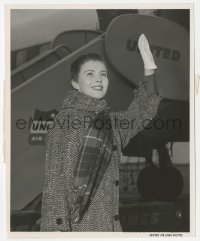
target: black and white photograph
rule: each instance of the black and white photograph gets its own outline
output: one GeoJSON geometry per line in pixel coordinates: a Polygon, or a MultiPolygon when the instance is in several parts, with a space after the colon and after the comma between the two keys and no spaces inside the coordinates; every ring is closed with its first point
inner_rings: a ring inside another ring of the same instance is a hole
{"type": "Polygon", "coordinates": [[[8,12],[10,25],[10,150],[9,204],[9,233],[44,233],[48,236],[49,232],[114,232],[138,235],[145,232],[149,237],[157,233],[167,237],[181,237],[193,234],[195,218],[191,213],[191,205],[194,209],[194,192],[190,192],[193,181],[195,161],[191,144],[192,129],[191,112],[194,92],[191,86],[191,74],[193,70],[191,55],[193,32],[190,27],[193,17],[190,4],[179,7],[175,5],[164,9],[161,4],[154,8],[145,8],[145,4],[140,8],[93,8],[76,8],[58,7],[54,8],[26,7],[10,7],[8,12]]]}

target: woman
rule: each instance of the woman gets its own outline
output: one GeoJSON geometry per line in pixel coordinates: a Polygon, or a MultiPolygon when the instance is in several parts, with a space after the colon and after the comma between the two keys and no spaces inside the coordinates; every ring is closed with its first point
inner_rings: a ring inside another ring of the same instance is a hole
{"type": "Polygon", "coordinates": [[[103,98],[107,91],[109,83],[106,66],[102,59],[97,54],[89,54],[80,56],[71,66],[72,84],[74,90],[69,91],[63,103],[62,109],[54,120],[55,125],[48,133],[46,145],[46,163],[45,184],[43,190],[41,222],[41,231],[77,231],[82,232],[84,231],[99,232],[103,231],[110,232],[122,231],[119,219],[119,166],[121,149],[127,145],[130,139],[136,135],[149,122],[145,121],[153,118],[156,114],[158,106],[162,98],[161,94],[157,90],[154,75],[154,70],[156,66],[147,41],[144,35],[141,35],[138,42],[139,47],[144,64],[144,71],[145,75],[144,80],[134,92],[135,96],[130,106],[126,111],[112,113],[106,102],[103,98]],[[120,121],[127,120],[133,120],[132,124],[123,128],[120,121]]]}

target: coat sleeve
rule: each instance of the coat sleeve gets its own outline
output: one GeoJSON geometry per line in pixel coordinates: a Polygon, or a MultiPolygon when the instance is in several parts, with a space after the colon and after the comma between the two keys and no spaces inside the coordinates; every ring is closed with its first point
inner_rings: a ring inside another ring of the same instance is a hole
{"type": "Polygon", "coordinates": [[[159,104],[163,98],[163,93],[159,90],[157,95],[148,90],[142,82],[141,81],[139,85],[134,91],[134,97],[132,102],[128,108],[127,110],[123,111],[116,112],[112,112],[110,116],[111,116],[112,127],[116,129],[117,129],[118,134],[120,137],[121,148],[123,148],[127,145],[131,138],[133,138],[136,134],[144,129],[150,122],[157,113],[158,108],[159,104]]]}
{"type": "Polygon", "coordinates": [[[59,126],[60,125],[56,125],[51,129],[50,129],[46,137],[46,142],[45,147],[46,147],[45,170],[45,178],[42,195],[41,218],[40,229],[42,232],[57,231],[70,231],[71,229],[69,219],[69,209],[66,189],[61,172],[62,170],[62,159],[60,154],[61,150],[60,141],[62,137],[62,131],[59,126]]]}

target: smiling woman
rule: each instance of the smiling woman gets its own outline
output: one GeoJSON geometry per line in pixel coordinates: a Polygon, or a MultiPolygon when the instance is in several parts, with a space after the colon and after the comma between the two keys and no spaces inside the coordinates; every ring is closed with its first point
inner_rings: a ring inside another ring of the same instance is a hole
{"type": "Polygon", "coordinates": [[[89,54],[87,55],[82,55],[78,60],[74,62],[71,69],[72,75],[72,86],[79,91],[92,97],[99,99],[104,97],[107,91],[109,83],[107,75],[107,70],[105,65],[103,61],[99,55],[95,54],[89,54]],[[75,72],[76,69],[79,69],[79,73],[77,75],[75,72]]]}
{"type": "Polygon", "coordinates": [[[70,128],[65,124],[60,129],[59,125],[55,125],[54,128],[50,128],[46,140],[46,165],[45,182],[43,190],[41,220],[41,231],[72,231],[121,232],[122,230],[119,219],[119,165],[121,148],[126,146],[131,138],[142,130],[138,128],[144,120],[153,118],[156,115],[158,106],[162,98],[161,93],[157,91],[154,73],[156,66],[147,41],[144,35],[141,35],[138,42],[144,65],[145,78],[134,92],[134,98],[130,106],[126,111],[116,112],[112,112],[104,99],[108,88],[109,83],[106,65],[103,60],[99,55],[93,53],[82,55],[75,60],[71,66],[71,82],[74,89],[68,92],[63,104],[62,109],[57,115],[54,120],[55,123],[59,122],[63,123],[69,116],[84,124],[79,126],[79,128],[70,128]],[[134,126],[130,128],[121,128],[116,124],[116,121],[135,119],[134,126]],[[86,116],[91,121],[84,122],[86,116]],[[107,123],[107,125],[102,125],[102,123],[107,123]]]}

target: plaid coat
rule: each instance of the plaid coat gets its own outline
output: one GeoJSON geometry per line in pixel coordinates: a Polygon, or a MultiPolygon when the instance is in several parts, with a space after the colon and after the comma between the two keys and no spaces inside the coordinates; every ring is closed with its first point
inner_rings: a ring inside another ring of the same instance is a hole
{"type": "Polygon", "coordinates": [[[46,141],[45,183],[43,189],[41,220],[41,231],[86,232],[122,232],[119,217],[119,168],[121,149],[127,145],[130,139],[136,135],[144,127],[143,123],[145,119],[151,119],[156,115],[158,106],[162,98],[162,95],[155,95],[145,89],[141,84],[134,92],[134,98],[129,108],[125,111],[110,113],[111,122],[113,126],[113,150],[111,160],[93,199],[89,207],[80,223],[72,223],[70,220],[70,213],[72,209],[72,199],[73,173],[77,160],[84,134],[86,133],[90,118],[95,118],[96,114],[105,109],[107,105],[105,101],[92,98],[75,91],[70,92],[64,101],[62,109],[54,119],[54,126],[49,130],[46,141]],[[120,128],[120,121],[125,119],[130,120],[134,120],[134,124],[124,128],[120,128]]]}

